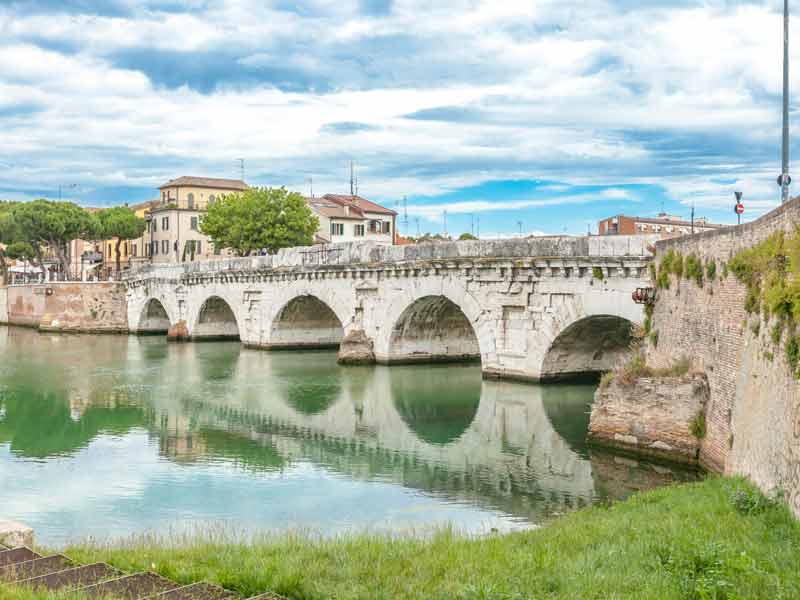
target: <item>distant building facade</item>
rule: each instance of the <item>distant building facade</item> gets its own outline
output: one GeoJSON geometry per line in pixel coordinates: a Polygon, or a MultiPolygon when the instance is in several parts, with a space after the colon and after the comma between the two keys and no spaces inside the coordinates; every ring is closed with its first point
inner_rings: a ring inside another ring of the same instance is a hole
{"type": "Polygon", "coordinates": [[[317,234],[318,241],[324,242],[337,242],[372,241],[390,245],[395,243],[396,212],[358,196],[327,194],[321,197],[305,198],[320,222],[317,234]]]}
{"type": "Polygon", "coordinates": [[[612,216],[603,220],[598,223],[598,235],[632,235],[659,234],[665,237],[675,237],[689,234],[718,229],[726,226],[722,225],[709,223],[705,218],[694,219],[694,223],[665,213],[661,213],[656,217],[635,217],[623,215],[612,216]]]}
{"type": "Polygon", "coordinates": [[[241,192],[248,189],[247,183],[240,180],[183,176],[170,181],[160,187],[160,199],[148,211],[147,227],[142,242],[146,257],[155,263],[167,263],[209,259],[216,255],[228,253],[214,247],[209,237],[201,233],[199,227],[202,216],[210,205],[228,194],[241,192]]]}

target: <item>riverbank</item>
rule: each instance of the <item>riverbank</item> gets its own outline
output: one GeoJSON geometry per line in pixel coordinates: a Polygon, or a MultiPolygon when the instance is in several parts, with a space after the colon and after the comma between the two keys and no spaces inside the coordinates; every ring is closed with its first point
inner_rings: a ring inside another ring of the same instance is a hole
{"type": "MultiPolygon", "coordinates": [[[[293,599],[420,599],[625,598],[648,599],[761,598],[773,600],[800,597],[800,525],[782,504],[768,500],[750,484],[739,479],[713,478],[703,482],[654,490],[609,506],[595,506],[562,517],[539,530],[471,539],[446,531],[426,540],[362,536],[312,541],[299,535],[259,540],[246,544],[217,539],[155,543],[145,538],[107,546],[84,544],[63,549],[66,554],[81,562],[105,561],[125,571],[153,570],[178,582],[207,580],[249,596],[269,589],[293,599]]],[[[8,598],[32,598],[5,592],[8,598]]]]}

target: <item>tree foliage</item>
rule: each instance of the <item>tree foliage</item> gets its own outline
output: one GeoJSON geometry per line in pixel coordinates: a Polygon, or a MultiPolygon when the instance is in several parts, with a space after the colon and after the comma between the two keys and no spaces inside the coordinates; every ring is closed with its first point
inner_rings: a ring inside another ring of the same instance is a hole
{"type": "Polygon", "coordinates": [[[200,224],[200,231],[211,238],[216,248],[230,248],[239,256],[246,256],[264,249],[273,254],[281,248],[312,245],[319,222],[302,196],[295,192],[290,192],[282,188],[251,188],[243,192],[225,196],[209,207],[200,224]]]}
{"type": "MultiPolygon", "coordinates": [[[[69,274],[69,265],[67,253],[67,244],[74,239],[94,239],[98,237],[98,221],[82,208],[71,202],[57,202],[40,199],[18,204],[13,208],[13,218],[21,239],[29,243],[35,248],[45,245],[54,251],[62,267],[64,275],[69,274]]],[[[37,258],[41,260],[41,251],[37,258]]]]}
{"type": "Polygon", "coordinates": [[[139,238],[144,232],[146,225],[145,220],[139,217],[130,209],[124,206],[118,206],[104,209],[98,212],[96,216],[98,225],[101,235],[99,236],[105,239],[112,238],[116,238],[115,251],[116,272],[120,272],[120,263],[121,255],[120,248],[123,241],[139,238]]]}
{"type": "Polygon", "coordinates": [[[460,235],[458,239],[460,241],[471,241],[478,240],[478,238],[472,234],[468,232],[465,232],[460,235]]]}

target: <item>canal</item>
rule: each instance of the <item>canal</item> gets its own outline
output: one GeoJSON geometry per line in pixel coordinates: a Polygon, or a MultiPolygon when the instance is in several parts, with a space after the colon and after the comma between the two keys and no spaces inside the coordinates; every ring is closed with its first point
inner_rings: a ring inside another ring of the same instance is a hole
{"type": "Polygon", "coordinates": [[[48,335],[25,329],[0,327],[0,516],[25,522],[35,528],[40,542],[55,545],[90,536],[101,540],[139,533],[217,527],[240,531],[302,529],[327,535],[351,530],[408,531],[449,524],[468,532],[525,528],[589,504],[624,498],[635,491],[696,477],[693,473],[588,449],[585,441],[593,384],[540,386],[482,380],[479,365],[338,367],[335,352],[269,352],[244,349],[237,343],[168,344],[161,337],[48,335]]]}

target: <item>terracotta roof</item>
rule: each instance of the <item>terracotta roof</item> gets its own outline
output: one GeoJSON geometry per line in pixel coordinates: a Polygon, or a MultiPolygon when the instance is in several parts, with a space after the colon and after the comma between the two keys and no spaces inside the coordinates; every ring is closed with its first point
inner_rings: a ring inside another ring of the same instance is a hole
{"type": "Polygon", "coordinates": [[[246,190],[249,186],[242,180],[224,179],[187,176],[183,176],[176,179],[171,180],[158,188],[163,189],[168,187],[185,186],[242,191],[246,190]]]}
{"type": "Polygon", "coordinates": [[[345,206],[341,203],[332,200],[326,197],[316,198],[306,198],[306,200],[314,212],[326,217],[339,219],[356,220],[360,221],[364,219],[363,211],[354,205],[349,205],[349,215],[345,210],[345,206]]]}
{"type": "Polygon", "coordinates": [[[128,206],[129,209],[135,211],[139,210],[153,207],[161,201],[158,200],[150,200],[128,206]]]}
{"type": "Polygon", "coordinates": [[[357,208],[365,212],[393,215],[398,215],[395,211],[384,207],[357,195],[353,196],[349,195],[325,194],[322,199],[327,199],[337,203],[343,206],[346,205],[357,208]]]}

